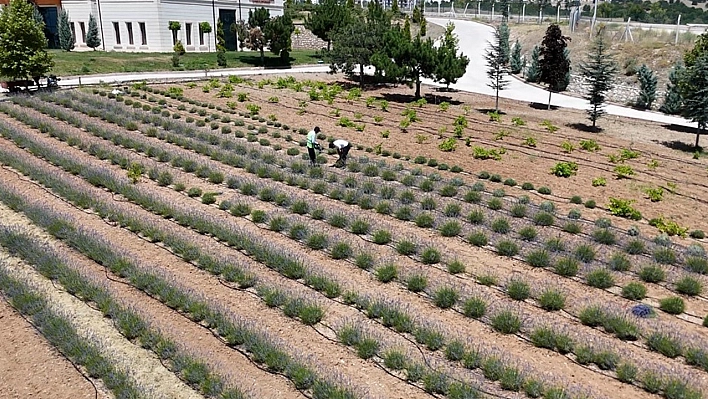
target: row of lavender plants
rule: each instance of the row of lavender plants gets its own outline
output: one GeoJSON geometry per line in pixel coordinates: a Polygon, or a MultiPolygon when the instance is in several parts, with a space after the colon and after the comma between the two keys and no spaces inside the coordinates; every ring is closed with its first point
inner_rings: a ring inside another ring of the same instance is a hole
{"type": "MultiPolygon", "coordinates": [[[[154,352],[164,364],[168,364],[173,372],[191,386],[206,396],[233,398],[243,398],[247,396],[237,387],[226,387],[223,378],[208,367],[204,362],[188,353],[175,342],[167,338],[136,313],[120,304],[107,289],[91,281],[72,268],[61,252],[42,244],[28,234],[3,226],[0,230],[0,244],[32,266],[45,277],[58,283],[75,297],[87,303],[95,303],[103,315],[115,321],[115,327],[126,339],[154,352]]],[[[117,397],[124,397],[123,392],[115,392],[117,397]]],[[[89,369],[89,373],[95,376],[95,369],[89,369]]],[[[95,367],[101,367],[90,362],[83,362],[95,367]]],[[[43,218],[47,215],[36,214],[37,217],[43,218]]],[[[21,204],[13,203],[17,208],[21,204]]]]}
{"type": "MultiPolygon", "coordinates": [[[[415,201],[414,187],[417,186],[421,192],[430,194],[437,192],[443,199],[448,198],[474,203],[485,203],[490,209],[500,211],[512,217],[529,217],[548,227],[553,226],[556,230],[571,234],[576,234],[611,247],[617,247],[633,254],[644,256],[651,254],[653,258],[663,263],[676,264],[683,263],[688,270],[704,274],[708,272],[708,262],[704,261],[705,253],[698,243],[686,248],[682,248],[674,243],[665,235],[661,235],[652,240],[639,236],[639,230],[634,226],[626,234],[614,228],[609,219],[601,218],[593,222],[581,219],[581,213],[578,209],[571,210],[567,217],[549,218],[546,214],[548,209],[555,211],[552,202],[545,202],[538,205],[526,203],[525,197],[517,199],[507,197],[504,189],[497,189],[491,192],[485,192],[485,186],[480,182],[476,183],[463,193],[464,181],[458,177],[446,182],[438,174],[432,174],[426,179],[415,180],[423,172],[418,169],[414,169],[408,173],[401,174],[400,166],[389,167],[384,163],[370,164],[367,157],[361,157],[362,164],[355,162],[349,164],[350,171],[357,172],[362,171],[364,175],[371,177],[379,176],[388,181],[398,180],[410,188],[400,195],[405,202],[415,201]],[[596,227],[591,235],[582,233],[591,229],[594,223],[596,227]]],[[[604,251],[599,255],[609,264],[619,262],[611,257],[610,252],[604,251]]],[[[494,181],[501,180],[483,172],[479,177],[490,178],[494,181]]],[[[399,214],[404,218],[410,219],[414,217],[404,211],[399,214]]],[[[173,131],[175,126],[166,126],[162,126],[173,131]]]]}
{"type": "MultiPolygon", "coordinates": [[[[437,332],[432,332],[427,328],[419,328],[419,329],[414,330],[418,332],[419,339],[423,340],[422,339],[435,341],[440,339],[441,333],[437,332]]],[[[530,385],[533,388],[532,392],[536,392],[539,388],[538,383],[534,383],[530,385]]],[[[233,244],[235,240],[233,239],[227,239],[229,243],[233,244]]],[[[111,185],[103,181],[103,185],[107,185],[109,186],[111,185]]],[[[552,392],[555,390],[551,387],[548,391],[552,392]]],[[[510,373],[518,376],[518,372],[510,373]]],[[[220,238],[223,235],[217,234],[220,238]]],[[[411,319],[411,316],[407,316],[407,318],[411,319]]],[[[350,295],[348,296],[351,298],[354,296],[350,295]]],[[[177,219],[181,222],[184,220],[177,219]]],[[[43,154],[43,156],[47,156],[47,154],[43,154]]],[[[494,364],[498,364],[497,360],[494,364]]],[[[26,143],[22,145],[28,145],[26,143]]],[[[429,345],[435,345],[434,343],[429,345]]],[[[213,232],[213,230],[210,231],[213,232]]],[[[368,312],[368,306],[367,309],[368,312]]]]}
{"type": "MultiPolygon", "coordinates": [[[[510,228],[508,221],[503,218],[493,219],[486,217],[477,210],[469,213],[468,219],[473,222],[483,219],[492,220],[489,227],[494,231],[508,232],[510,228]]],[[[550,264],[550,258],[545,249],[534,249],[533,244],[524,246],[528,250],[525,258],[535,265],[541,266],[550,264]]],[[[696,295],[700,294],[700,283],[689,277],[675,279],[678,283],[679,292],[696,295]]],[[[651,281],[664,280],[665,271],[655,265],[651,265],[644,268],[640,274],[646,280],[651,281]]],[[[629,262],[623,255],[614,253],[608,262],[610,267],[617,270],[629,269],[629,262]]],[[[574,252],[579,252],[575,256],[587,261],[597,257],[593,249],[586,246],[581,246],[574,252]]],[[[519,229],[522,239],[540,241],[536,237],[537,233],[535,228],[530,225],[519,229]]],[[[460,231],[459,223],[453,222],[440,223],[443,235],[460,231]]],[[[485,235],[477,232],[466,236],[470,241],[479,245],[487,244],[488,240],[485,235]]],[[[418,217],[414,218],[419,226],[427,227],[433,219],[425,211],[420,213],[418,217]]],[[[596,231],[596,236],[599,241],[605,242],[613,237],[612,233],[607,231],[605,227],[599,227],[596,231]]],[[[446,206],[442,214],[452,215],[461,213],[459,205],[453,203],[446,206]]],[[[577,272],[577,262],[570,262],[570,265],[562,265],[562,273],[577,272]]],[[[546,246],[557,251],[559,244],[556,237],[546,240],[546,246]]],[[[365,195],[375,188],[372,182],[366,182],[361,189],[365,195]]],[[[661,259],[665,257],[671,258],[671,252],[663,251],[660,247],[656,255],[661,259]]],[[[501,246],[508,251],[518,252],[519,245],[513,245],[501,246]]],[[[643,246],[635,241],[631,248],[630,252],[635,253],[643,246]]],[[[700,256],[691,256],[693,264],[699,265],[701,260],[706,261],[700,256]]],[[[379,202],[390,207],[390,202],[385,200],[391,195],[382,192],[383,201],[379,202]]],[[[403,204],[401,212],[399,216],[411,213],[409,207],[403,204]]],[[[541,211],[539,221],[543,225],[543,220],[549,217],[547,211],[541,211]]],[[[365,202],[372,203],[366,196],[362,196],[361,203],[366,209],[365,202]]],[[[335,198],[342,197],[342,192],[332,189],[335,198]]],[[[427,197],[428,208],[435,204],[435,200],[427,197]]],[[[255,170],[260,177],[266,173],[260,173],[260,169],[247,167],[247,170],[255,170]]],[[[350,177],[343,182],[345,186],[353,184],[350,177]]],[[[692,248],[694,253],[701,254],[700,247],[692,248]]],[[[599,271],[600,277],[606,277],[607,271],[599,271]]],[[[518,204],[515,208],[518,216],[519,209],[524,204],[518,204]]],[[[237,154],[245,153],[244,149],[237,148],[237,154]]],[[[312,187],[317,192],[322,192],[321,187],[312,187]]],[[[352,203],[351,198],[342,198],[345,202],[352,203]]],[[[294,178],[285,180],[295,183],[294,178]]],[[[254,157],[253,150],[250,155],[254,157]]],[[[147,149],[148,155],[151,149],[147,149]]],[[[213,152],[211,158],[215,158],[213,152]]],[[[508,243],[504,239],[502,243],[508,243]]],[[[346,192],[351,193],[352,189],[346,192]]],[[[408,219],[413,217],[405,217],[408,219]]],[[[608,284],[604,282],[600,284],[608,284]]]]}

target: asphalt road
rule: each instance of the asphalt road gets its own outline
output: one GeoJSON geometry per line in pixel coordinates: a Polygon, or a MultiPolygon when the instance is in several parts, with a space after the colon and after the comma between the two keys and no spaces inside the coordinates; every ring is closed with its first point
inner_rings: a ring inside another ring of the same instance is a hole
{"type": "MultiPolygon", "coordinates": [[[[466,74],[450,87],[458,90],[490,95],[494,95],[494,91],[487,86],[486,63],[484,56],[488,42],[493,39],[493,28],[487,25],[471,21],[440,18],[429,18],[429,22],[445,26],[449,21],[456,25],[455,31],[459,38],[460,51],[470,58],[466,74]]],[[[173,80],[228,76],[229,75],[273,75],[280,74],[328,72],[329,68],[326,64],[316,66],[296,67],[285,69],[226,69],[206,71],[181,71],[96,75],[81,77],[81,84],[120,83],[148,80],[173,80]]],[[[532,103],[547,104],[548,92],[538,87],[527,84],[518,79],[510,77],[508,87],[500,93],[500,97],[532,103]]],[[[696,126],[696,124],[682,118],[649,111],[642,111],[615,105],[607,105],[606,110],[609,115],[622,116],[668,124],[675,124],[687,126],[696,126]]],[[[551,102],[554,106],[583,110],[589,108],[589,103],[581,98],[553,93],[551,102]]],[[[59,82],[61,86],[79,86],[79,78],[65,78],[59,82]]],[[[424,81],[430,85],[441,86],[431,81],[424,81]]]]}

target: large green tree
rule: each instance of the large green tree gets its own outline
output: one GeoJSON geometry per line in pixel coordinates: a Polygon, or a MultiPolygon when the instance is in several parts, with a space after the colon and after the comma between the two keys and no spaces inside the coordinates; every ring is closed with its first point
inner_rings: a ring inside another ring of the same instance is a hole
{"type": "Polygon", "coordinates": [[[504,19],[499,27],[500,42],[505,64],[510,64],[511,51],[510,42],[509,43],[510,30],[508,25],[504,19]]]}
{"type": "Polygon", "coordinates": [[[73,34],[71,30],[71,22],[68,13],[65,9],[61,9],[58,16],[58,30],[59,42],[60,48],[66,51],[70,51],[74,49],[75,42],[73,34]]]}
{"type": "Polygon", "coordinates": [[[295,28],[289,14],[272,18],[266,25],[264,31],[264,36],[268,43],[268,46],[271,52],[279,56],[284,60],[288,60],[291,49],[291,37],[295,28]]]}
{"type": "Polygon", "coordinates": [[[693,48],[684,54],[684,63],[686,68],[690,68],[696,61],[697,59],[706,54],[708,54],[708,31],[699,36],[696,40],[693,48]]]}
{"type": "Polygon", "coordinates": [[[540,47],[535,45],[532,50],[531,57],[531,61],[529,67],[526,72],[526,81],[530,83],[535,83],[539,81],[541,75],[539,58],[540,56],[540,47]]]}
{"type": "Polygon", "coordinates": [[[512,74],[518,74],[522,71],[523,67],[523,63],[521,53],[522,48],[520,43],[518,39],[517,39],[513,47],[511,52],[510,63],[510,69],[512,74]]]}
{"type": "Polygon", "coordinates": [[[696,136],[695,147],[699,148],[699,138],[708,125],[708,54],[703,54],[692,60],[692,65],[686,68],[684,75],[684,79],[691,84],[682,85],[681,93],[683,101],[682,115],[699,124],[696,136]]]}
{"type": "Polygon", "coordinates": [[[636,106],[643,109],[650,109],[653,103],[656,99],[657,79],[652,70],[647,67],[645,63],[637,70],[637,76],[640,86],[640,90],[639,95],[636,101],[636,106]]]}
{"type": "Polygon", "coordinates": [[[261,65],[265,66],[265,60],[264,49],[267,43],[265,37],[264,30],[270,19],[270,14],[268,10],[262,7],[249,11],[249,17],[248,21],[249,33],[248,47],[252,50],[256,50],[260,52],[261,60],[261,65]]]}
{"type": "Polygon", "coordinates": [[[509,73],[508,65],[507,65],[503,48],[501,33],[499,28],[496,28],[494,32],[494,38],[492,42],[488,42],[488,47],[485,54],[485,58],[487,62],[487,75],[489,79],[488,86],[494,90],[495,90],[495,110],[499,111],[499,91],[505,89],[509,82],[506,81],[506,77],[509,73]]]}
{"type": "Polygon", "coordinates": [[[674,115],[680,114],[683,105],[683,101],[681,95],[681,81],[686,68],[679,61],[672,69],[669,74],[669,81],[667,84],[663,103],[659,111],[669,114],[674,115]]]}
{"type": "Polygon", "coordinates": [[[541,45],[539,62],[540,72],[540,77],[539,81],[546,84],[549,93],[548,102],[548,109],[551,109],[551,96],[554,91],[557,92],[564,87],[564,82],[570,70],[570,62],[565,53],[567,46],[567,42],[571,39],[563,35],[561,29],[557,24],[551,24],[547,29],[541,45]]]}
{"type": "Polygon", "coordinates": [[[445,33],[437,50],[437,59],[434,74],[434,80],[445,84],[447,88],[465,74],[467,66],[469,63],[469,58],[462,53],[458,54],[459,48],[459,39],[454,33],[455,24],[448,23],[445,33]]]}
{"type": "Polygon", "coordinates": [[[591,106],[587,112],[593,128],[595,128],[597,120],[605,114],[604,107],[606,100],[606,93],[614,87],[614,81],[618,71],[618,67],[615,61],[614,56],[611,52],[604,33],[604,28],[600,28],[594,40],[588,61],[580,65],[581,75],[585,78],[589,88],[585,98],[590,102],[591,106]]]}
{"type": "Polygon", "coordinates": [[[305,27],[311,31],[317,37],[327,42],[327,50],[331,50],[331,35],[337,29],[344,26],[348,23],[350,17],[351,11],[342,0],[325,0],[316,5],[305,20],[305,27]]]}
{"type": "Polygon", "coordinates": [[[97,23],[95,17],[91,13],[89,16],[88,30],[86,38],[86,45],[91,48],[95,51],[97,47],[101,46],[101,40],[99,31],[97,23]]]}
{"type": "Polygon", "coordinates": [[[54,64],[51,56],[46,52],[47,40],[43,32],[43,26],[34,19],[34,5],[24,0],[11,0],[7,6],[3,7],[0,16],[0,75],[12,80],[27,79],[31,78],[38,82],[40,78],[50,71],[54,64]]]}

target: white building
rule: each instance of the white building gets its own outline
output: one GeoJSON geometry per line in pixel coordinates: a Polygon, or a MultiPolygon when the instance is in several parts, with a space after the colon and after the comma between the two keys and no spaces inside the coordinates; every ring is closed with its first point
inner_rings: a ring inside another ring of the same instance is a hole
{"type": "Polygon", "coordinates": [[[180,40],[188,52],[214,51],[216,44],[216,24],[219,20],[223,23],[227,50],[236,50],[236,43],[234,35],[230,29],[231,24],[240,20],[247,21],[250,10],[263,7],[269,10],[271,17],[283,15],[283,0],[61,0],[61,7],[68,11],[76,41],[76,51],[91,50],[86,44],[89,16],[93,14],[98,24],[102,45],[97,49],[109,51],[146,52],[172,52],[175,40],[180,40]],[[212,29],[212,33],[202,33],[199,28],[200,23],[208,22],[212,29]],[[175,37],[169,27],[171,21],[179,22],[180,28],[175,37]]]}

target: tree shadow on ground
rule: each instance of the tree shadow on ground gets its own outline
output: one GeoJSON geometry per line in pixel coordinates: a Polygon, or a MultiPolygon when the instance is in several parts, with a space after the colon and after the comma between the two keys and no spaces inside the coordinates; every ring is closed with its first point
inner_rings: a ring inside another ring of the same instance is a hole
{"type": "Polygon", "coordinates": [[[603,129],[599,127],[595,126],[588,125],[584,123],[570,123],[572,124],[567,124],[565,125],[579,131],[593,133],[599,133],[603,131],[603,129]]]}
{"type": "MultiPolygon", "coordinates": [[[[549,110],[548,108],[548,104],[546,103],[544,104],[536,102],[532,102],[528,105],[532,108],[538,110],[549,110]]],[[[560,108],[560,107],[553,105],[551,105],[550,111],[554,111],[560,108]]]]}
{"type": "Polygon", "coordinates": [[[697,127],[692,127],[674,124],[665,124],[661,126],[668,130],[684,133],[695,134],[697,131],[697,127]]]}
{"type": "MultiPolygon", "coordinates": [[[[416,101],[414,94],[386,93],[382,93],[380,97],[386,101],[404,104],[410,103],[416,101]]],[[[425,93],[422,97],[430,104],[439,104],[442,102],[447,102],[452,105],[459,105],[463,103],[459,101],[451,98],[453,97],[447,96],[439,95],[435,93],[425,93]]]]}
{"type": "Polygon", "coordinates": [[[477,108],[475,110],[485,115],[490,114],[488,113],[498,112],[499,115],[506,115],[508,114],[500,109],[498,111],[492,108],[477,108]]]}
{"type": "MultiPolygon", "coordinates": [[[[265,67],[261,62],[260,53],[256,52],[253,55],[249,54],[239,55],[236,60],[254,67],[263,67],[266,69],[287,69],[292,68],[293,64],[297,61],[294,57],[289,57],[285,59],[275,56],[265,56],[264,63],[265,61],[265,67]]],[[[307,58],[315,60],[319,60],[322,58],[315,54],[307,55],[307,58]]]]}
{"type": "Polygon", "coordinates": [[[699,146],[697,149],[693,144],[689,144],[678,140],[668,141],[651,140],[654,142],[662,145],[668,148],[684,152],[691,153],[695,153],[696,151],[703,152],[703,148],[699,146]]]}

